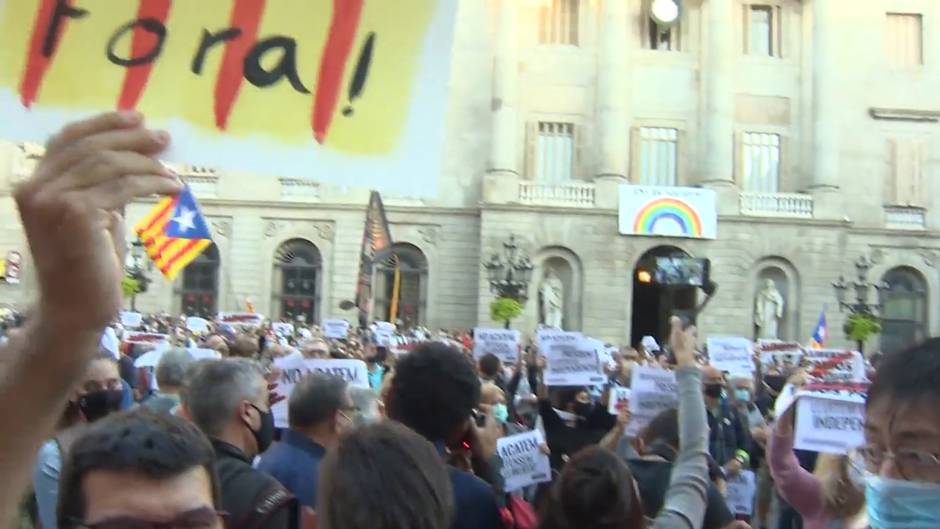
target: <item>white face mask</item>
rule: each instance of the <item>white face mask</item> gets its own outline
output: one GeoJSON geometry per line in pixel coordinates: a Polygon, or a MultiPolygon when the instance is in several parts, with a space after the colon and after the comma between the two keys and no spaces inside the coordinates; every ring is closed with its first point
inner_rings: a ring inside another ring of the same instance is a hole
{"type": "Polygon", "coordinates": [[[866,486],[866,499],[872,529],[940,529],[940,484],[915,482],[888,478],[868,473],[865,478],[866,486]]]}

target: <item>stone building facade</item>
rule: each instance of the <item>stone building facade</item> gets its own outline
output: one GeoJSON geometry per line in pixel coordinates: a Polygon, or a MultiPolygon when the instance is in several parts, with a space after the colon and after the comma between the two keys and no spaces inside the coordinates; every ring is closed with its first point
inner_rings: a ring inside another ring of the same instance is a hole
{"type": "MultiPolygon", "coordinates": [[[[649,0],[460,0],[439,194],[433,199],[384,196],[403,275],[400,315],[434,328],[488,326],[492,296],[482,263],[512,234],[535,265],[528,303],[516,326],[529,331],[538,323],[537,288],[547,266],[559,272],[564,285],[564,327],[615,342],[631,341],[659,326],[675,301],[667,293],[645,290],[636,273],[650,255],[680,252],[709,259],[718,292],[698,320],[703,333],[754,336],[755,296],[763,279],[773,278],[785,302],[780,337],[806,341],[824,309],[834,345],[842,342],[842,318],[831,284],[842,275],[855,279],[854,261],[864,256],[872,262],[867,281],[892,285],[868,301],[884,301],[886,333],[868,347],[892,349],[940,331],[940,163],[940,97],[940,6],[929,0],[895,0],[889,3],[846,0],[683,0],[677,23],[669,27],[652,21],[649,0]],[[629,184],[703,186],[717,192],[719,221],[717,240],[621,236],[617,228],[617,188],[629,184]]],[[[213,226],[216,248],[172,285],[156,275],[150,289],[135,301],[141,311],[239,310],[249,298],[258,310],[272,316],[304,314],[313,319],[355,316],[337,307],[353,296],[368,190],[271,177],[190,168],[185,171],[213,226]]],[[[41,154],[35,146],[0,145],[0,251],[28,253],[8,190],[41,154]]],[[[1,302],[26,304],[34,288],[27,259],[21,284],[0,284],[1,302]]],[[[392,265],[388,262],[377,276],[377,313],[387,312],[392,265]]],[[[128,210],[129,219],[140,218],[152,204],[140,202],[128,210]]]]}

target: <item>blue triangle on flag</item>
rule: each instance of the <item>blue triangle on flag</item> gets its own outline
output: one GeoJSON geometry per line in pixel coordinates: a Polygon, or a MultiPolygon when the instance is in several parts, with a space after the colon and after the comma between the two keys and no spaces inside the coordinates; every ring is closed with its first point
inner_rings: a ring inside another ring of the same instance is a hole
{"type": "Polygon", "coordinates": [[[171,219],[167,222],[164,232],[167,237],[189,239],[211,239],[211,234],[206,220],[203,216],[196,200],[189,186],[185,186],[176,199],[175,207],[171,219]]]}

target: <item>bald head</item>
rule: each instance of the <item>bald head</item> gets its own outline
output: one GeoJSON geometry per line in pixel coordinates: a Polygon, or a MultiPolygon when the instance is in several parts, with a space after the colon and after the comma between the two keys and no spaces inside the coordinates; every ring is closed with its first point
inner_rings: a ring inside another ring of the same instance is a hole
{"type": "Polygon", "coordinates": [[[703,381],[704,385],[718,383],[723,383],[724,379],[723,372],[713,366],[705,366],[703,369],[703,381]]]}

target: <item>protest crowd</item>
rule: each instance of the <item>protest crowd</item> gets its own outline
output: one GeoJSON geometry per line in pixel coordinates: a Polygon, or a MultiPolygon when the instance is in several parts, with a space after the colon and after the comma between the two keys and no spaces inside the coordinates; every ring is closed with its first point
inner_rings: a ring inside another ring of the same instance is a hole
{"type": "Polygon", "coordinates": [[[69,125],[53,139],[33,178],[19,186],[15,196],[38,270],[41,296],[34,308],[4,320],[0,392],[7,418],[0,439],[0,510],[5,522],[43,529],[221,529],[531,529],[685,529],[762,528],[923,529],[940,527],[940,344],[935,340],[870,362],[855,352],[817,350],[796,344],[713,337],[701,342],[691,323],[673,316],[670,336],[622,347],[546,326],[530,337],[490,330],[425,330],[374,321],[361,328],[334,321],[318,325],[269,320],[250,312],[205,319],[121,312],[123,205],[140,196],[179,193],[182,184],[153,158],[170,139],[145,128],[138,113],[112,113],[69,125]]]}

